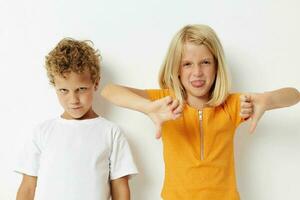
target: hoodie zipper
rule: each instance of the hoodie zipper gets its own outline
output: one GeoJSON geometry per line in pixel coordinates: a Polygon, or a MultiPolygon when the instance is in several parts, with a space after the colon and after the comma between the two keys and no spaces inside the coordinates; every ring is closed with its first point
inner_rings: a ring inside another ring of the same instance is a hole
{"type": "Polygon", "coordinates": [[[199,115],[200,129],[200,160],[204,160],[204,138],[203,123],[203,111],[201,110],[198,111],[199,115]]]}

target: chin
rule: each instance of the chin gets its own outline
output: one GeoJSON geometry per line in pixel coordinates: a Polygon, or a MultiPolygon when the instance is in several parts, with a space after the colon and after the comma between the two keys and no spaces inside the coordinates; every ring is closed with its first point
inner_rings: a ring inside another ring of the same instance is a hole
{"type": "Polygon", "coordinates": [[[208,92],[206,91],[194,91],[196,92],[192,92],[192,95],[198,98],[200,98],[206,96],[208,92]]]}
{"type": "Polygon", "coordinates": [[[83,115],[85,114],[69,114],[69,116],[73,119],[79,119],[85,116],[83,115]]]}

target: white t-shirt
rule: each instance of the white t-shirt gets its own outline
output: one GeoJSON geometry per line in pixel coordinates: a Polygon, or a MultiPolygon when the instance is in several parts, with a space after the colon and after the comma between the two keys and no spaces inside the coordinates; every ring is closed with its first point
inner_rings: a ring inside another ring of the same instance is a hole
{"type": "Polygon", "coordinates": [[[68,120],[60,118],[49,120],[39,125],[36,129],[31,139],[25,146],[18,163],[15,171],[25,174],[38,177],[35,195],[35,200],[106,200],[110,199],[110,181],[128,175],[136,174],[137,170],[132,157],[129,146],[125,138],[121,133],[119,127],[107,120],[101,117],[84,120],[68,120]]]}

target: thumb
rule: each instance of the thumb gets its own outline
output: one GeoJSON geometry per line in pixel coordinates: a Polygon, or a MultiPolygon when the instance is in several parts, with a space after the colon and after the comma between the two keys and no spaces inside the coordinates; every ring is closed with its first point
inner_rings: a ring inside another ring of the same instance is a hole
{"type": "Polygon", "coordinates": [[[254,133],[255,130],[257,126],[258,120],[257,116],[253,116],[251,119],[251,122],[249,132],[250,134],[254,133]]]}
{"type": "Polygon", "coordinates": [[[252,116],[251,117],[251,123],[249,132],[252,133],[254,132],[257,126],[258,122],[261,118],[263,115],[265,111],[262,108],[262,107],[257,106],[255,110],[254,108],[254,112],[252,116]]]}
{"type": "Polygon", "coordinates": [[[157,126],[156,134],[155,138],[158,139],[162,138],[161,137],[161,125],[157,125],[156,128],[157,126]]]}

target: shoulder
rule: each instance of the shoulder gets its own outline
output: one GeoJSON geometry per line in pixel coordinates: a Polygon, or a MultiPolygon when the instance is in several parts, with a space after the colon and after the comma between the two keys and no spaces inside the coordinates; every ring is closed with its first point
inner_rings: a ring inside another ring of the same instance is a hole
{"type": "Polygon", "coordinates": [[[42,144],[44,144],[45,139],[50,135],[53,129],[54,126],[55,128],[56,120],[57,119],[49,119],[38,123],[32,130],[31,134],[29,134],[29,136],[26,142],[26,143],[30,143],[29,144],[33,142],[40,147],[41,147],[42,144]]]}
{"type": "Polygon", "coordinates": [[[100,130],[101,128],[101,132],[105,132],[106,135],[115,136],[121,134],[122,134],[122,130],[121,130],[120,126],[113,122],[103,117],[99,117],[97,121],[97,125],[100,130]]]}
{"type": "Polygon", "coordinates": [[[239,99],[239,98],[241,94],[242,93],[229,93],[229,94],[226,100],[226,101],[230,100],[228,101],[232,100],[239,99]]]}
{"type": "Polygon", "coordinates": [[[235,126],[236,128],[242,121],[243,123],[243,120],[240,115],[240,97],[241,93],[232,93],[230,94],[229,94],[224,104],[224,109],[229,115],[235,126]]]}
{"type": "Polygon", "coordinates": [[[58,119],[56,118],[51,118],[53,119],[48,119],[44,121],[40,122],[36,125],[36,129],[42,131],[42,130],[46,130],[54,126],[55,126],[56,122],[57,124],[58,119]]]}
{"type": "Polygon", "coordinates": [[[230,93],[227,97],[225,101],[225,104],[230,104],[228,105],[232,104],[235,104],[240,102],[240,97],[241,93],[230,93]]]}
{"type": "Polygon", "coordinates": [[[171,95],[171,93],[169,89],[147,89],[146,91],[150,99],[153,100],[159,99],[167,96],[171,95]]]}
{"type": "Polygon", "coordinates": [[[120,126],[113,122],[102,117],[100,118],[99,119],[99,124],[101,128],[102,129],[98,132],[101,132],[101,135],[105,137],[105,139],[111,147],[125,143],[127,143],[127,140],[123,131],[120,126]]]}
{"type": "Polygon", "coordinates": [[[223,109],[228,112],[232,114],[231,115],[235,114],[235,113],[239,112],[240,108],[240,93],[229,93],[227,97],[223,103],[218,107],[221,109],[223,109]]]}
{"type": "Polygon", "coordinates": [[[97,122],[97,124],[103,128],[114,129],[118,129],[119,127],[116,123],[109,120],[103,117],[98,117],[97,122]]]}
{"type": "Polygon", "coordinates": [[[35,135],[40,135],[44,133],[49,132],[50,129],[51,131],[57,122],[57,119],[55,118],[52,119],[50,119],[40,122],[35,126],[34,131],[34,135],[37,136],[35,135]]]}

